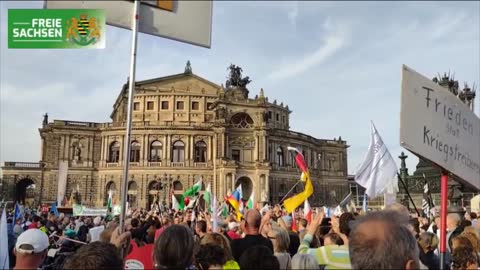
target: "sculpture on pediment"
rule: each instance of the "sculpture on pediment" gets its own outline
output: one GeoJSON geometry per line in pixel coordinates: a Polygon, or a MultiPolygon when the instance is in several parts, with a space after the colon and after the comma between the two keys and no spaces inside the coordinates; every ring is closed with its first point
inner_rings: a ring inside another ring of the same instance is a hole
{"type": "Polygon", "coordinates": [[[184,73],[186,74],[190,74],[192,73],[192,69],[190,61],[188,60],[185,67],[184,73]]]}
{"type": "Polygon", "coordinates": [[[225,119],[226,117],[226,113],[227,115],[226,109],[222,107],[221,107],[217,109],[216,112],[216,119],[225,119]]]}
{"type": "Polygon", "coordinates": [[[45,113],[43,116],[43,125],[44,127],[48,125],[48,113],[45,113]]]}
{"type": "Polygon", "coordinates": [[[242,68],[233,64],[231,64],[228,69],[230,70],[228,78],[226,82],[226,87],[229,88],[234,87],[238,87],[245,88],[251,81],[248,76],[247,76],[243,78],[242,76],[242,72],[243,72],[242,68]]]}

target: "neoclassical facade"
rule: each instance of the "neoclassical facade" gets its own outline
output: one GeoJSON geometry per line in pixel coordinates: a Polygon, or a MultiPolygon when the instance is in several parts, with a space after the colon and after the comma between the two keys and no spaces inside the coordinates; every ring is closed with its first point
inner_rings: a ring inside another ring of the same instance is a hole
{"type": "MultiPolygon", "coordinates": [[[[242,185],[244,199],[248,199],[253,191],[257,201],[276,203],[297,183],[300,173],[295,164],[293,154],[286,149],[289,145],[302,151],[309,166],[315,191],[310,200],[311,205],[321,205],[340,201],[349,191],[347,179],[347,143],[340,138],[331,140],[321,139],[290,130],[289,116],[292,111],[284,103],[270,102],[261,88],[258,94],[251,98],[245,84],[239,84],[232,74],[224,87],[193,74],[188,63],[184,73],[148,80],[136,82],[133,105],[130,162],[128,181],[128,199],[131,206],[148,207],[156,196],[167,203],[170,201],[170,191],[179,194],[202,177],[205,185],[211,184],[212,191],[221,200],[238,185],[242,185]]],[[[12,199],[22,200],[35,193],[34,202],[50,202],[56,200],[59,161],[68,161],[68,170],[66,194],[69,198],[73,190],[78,190],[83,204],[93,206],[105,206],[109,190],[113,191],[114,201],[119,199],[123,164],[127,110],[127,83],[121,90],[113,106],[110,123],[99,123],[57,120],[51,121],[45,116],[42,126],[39,130],[42,143],[42,160],[38,163],[6,162],[2,168],[4,185],[11,188],[12,199]],[[24,190],[35,185],[35,192],[24,190]]],[[[291,194],[303,190],[303,186],[299,183],[291,194]]]]}

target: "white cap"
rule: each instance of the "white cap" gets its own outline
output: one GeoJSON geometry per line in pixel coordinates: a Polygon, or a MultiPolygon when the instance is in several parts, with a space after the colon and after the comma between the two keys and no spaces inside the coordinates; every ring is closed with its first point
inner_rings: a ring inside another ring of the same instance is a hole
{"type": "Polygon", "coordinates": [[[17,253],[30,254],[39,253],[44,251],[48,248],[49,244],[48,236],[42,231],[38,229],[29,229],[19,235],[16,242],[15,249],[17,253]],[[29,245],[31,247],[25,247],[25,245],[29,245]]]}
{"type": "Polygon", "coordinates": [[[230,222],[228,225],[229,230],[233,230],[235,228],[239,227],[239,224],[236,222],[230,222]]]}

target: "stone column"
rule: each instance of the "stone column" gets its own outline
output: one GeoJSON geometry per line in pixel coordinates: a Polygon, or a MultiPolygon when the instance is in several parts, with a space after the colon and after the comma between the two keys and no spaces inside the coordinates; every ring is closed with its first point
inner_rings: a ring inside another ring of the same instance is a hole
{"type": "Polygon", "coordinates": [[[166,165],[167,155],[168,148],[167,141],[167,136],[169,135],[165,135],[164,137],[163,135],[162,142],[162,160],[163,164],[161,165],[165,166],[166,165]]]}
{"type": "Polygon", "coordinates": [[[255,136],[255,149],[254,160],[257,161],[259,160],[259,137],[256,133],[255,136]]]}
{"type": "Polygon", "coordinates": [[[168,133],[167,138],[167,164],[170,164],[171,156],[170,158],[171,154],[171,135],[169,134],[168,133]]]}
{"type": "Polygon", "coordinates": [[[209,135],[208,141],[208,145],[207,150],[208,148],[207,152],[208,151],[207,157],[208,155],[208,161],[211,161],[212,159],[213,145],[212,141],[212,137],[210,136],[209,135]]]}

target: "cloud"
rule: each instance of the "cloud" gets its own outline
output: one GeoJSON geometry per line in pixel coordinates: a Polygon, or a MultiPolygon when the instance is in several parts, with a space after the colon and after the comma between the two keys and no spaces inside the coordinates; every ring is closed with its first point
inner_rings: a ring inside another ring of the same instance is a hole
{"type": "Polygon", "coordinates": [[[300,74],[322,63],[332,56],[341,48],[345,45],[345,38],[342,33],[337,32],[329,35],[325,39],[323,45],[310,54],[305,55],[298,60],[287,64],[288,63],[283,64],[280,68],[273,71],[266,77],[270,80],[282,80],[287,79],[300,74]]]}

